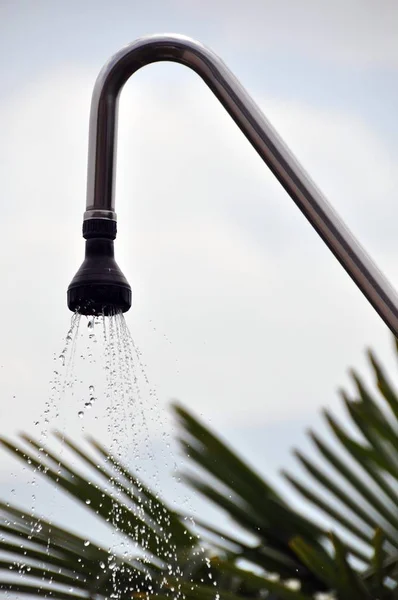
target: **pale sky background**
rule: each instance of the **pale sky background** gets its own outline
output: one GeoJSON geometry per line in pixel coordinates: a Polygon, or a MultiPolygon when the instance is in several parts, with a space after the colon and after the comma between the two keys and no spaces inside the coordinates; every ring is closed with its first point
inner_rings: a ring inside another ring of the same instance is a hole
{"type": "MultiPolygon", "coordinates": [[[[123,45],[146,33],[175,32],[193,36],[215,50],[235,73],[393,285],[398,288],[397,194],[398,124],[398,4],[392,0],[310,1],[216,0],[44,1],[0,0],[0,164],[2,227],[0,261],[3,285],[0,303],[3,316],[0,352],[2,434],[11,436],[21,429],[38,433],[54,367],[53,356],[61,351],[71,318],[66,307],[66,288],[83,258],[81,224],[85,203],[88,120],[91,91],[102,64],[123,45]]],[[[148,411],[148,431],[133,424],[136,448],[149,435],[164,495],[211,515],[189,492],[176,492],[170,481],[170,469],[181,460],[174,450],[164,450],[168,402],[175,397],[204,418],[268,478],[278,482],[277,469],[295,466],[289,451],[294,444],[306,449],[305,428],[320,425],[320,409],[327,406],[341,414],[337,387],[348,386],[347,368],[352,365],[369,375],[363,350],[370,344],[393,373],[396,366],[391,337],[384,325],[197,75],[180,66],[164,64],[150,66],[133,76],[123,91],[120,109],[116,205],[119,221],[117,259],[133,288],[134,306],[125,319],[142,353],[151,384],[158,391],[157,411],[148,411]]],[[[81,398],[61,403],[54,425],[80,440],[83,430],[107,439],[106,400],[102,397],[84,420],[77,417],[81,398]]],[[[29,506],[32,497],[24,474],[5,453],[0,453],[0,495],[29,506]]],[[[85,523],[88,535],[97,535],[96,525],[53,493],[35,484],[39,506],[47,510],[50,496],[53,519],[76,528],[85,523]]],[[[85,387],[101,378],[101,364],[86,369],[82,360],[75,368],[85,387]]],[[[84,322],[77,354],[87,352],[87,329],[84,322]]]]}

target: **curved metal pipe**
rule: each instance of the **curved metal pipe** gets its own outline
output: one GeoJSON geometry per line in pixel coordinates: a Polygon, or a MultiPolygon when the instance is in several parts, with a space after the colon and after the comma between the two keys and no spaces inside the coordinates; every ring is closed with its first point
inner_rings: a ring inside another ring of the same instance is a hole
{"type": "Polygon", "coordinates": [[[393,333],[398,337],[398,298],[396,293],[295,158],[260,110],[236,78],[216,54],[196,41],[180,35],[155,35],[141,38],[119,51],[102,69],[95,84],[92,100],[90,119],[87,202],[84,220],[99,219],[116,220],[114,200],[114,192],[118,96],[124,84],[132,74],[147,64],[162,61],[171,61],[183,64],[196,72],[204,81],[216,96],[260,156],[270,169],[393,333]]]}

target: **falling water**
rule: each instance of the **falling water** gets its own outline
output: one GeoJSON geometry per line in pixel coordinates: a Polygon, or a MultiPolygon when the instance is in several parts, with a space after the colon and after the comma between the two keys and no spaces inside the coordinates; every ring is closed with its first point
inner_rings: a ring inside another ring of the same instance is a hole
{"type": "MultiPolygon", "coordinates": [[[[54,354],[54,365],[53,376],[49,383],[50,389],[48,400],[45,401],[44,409],[39,419],[34,423],[36,427],[40,427],[40,431],[38,441],[38,459],[40,463],[43,457],[44,446],[49,434],[50,428],[54,427],[59,416],[59,411],[66,394],[67,389],[72,390],[74,384],[76,379],[74,372],[76,351],[81,315],[77,313],[72,316],[70,327],[66,335],[60,354],[54,354]]],[[[36,496],[35,492],[37,477],[37,470],[41,471],[40,467],[33,470],[33,477],[29,483],[32,490],[32,519],[31,532],[40,531],[41,527],[40,517],[33,518],[36,511],[36,496]]],[[[56,499],[54,494],[51,508],[55,508],[56,499]]]]}
{"type": "MultiPolygon", "coordinates": [[[[111,456],[122,461],[126,456],[130,456],[134,465],[134,473],[139,477],[142,470],[141,464],[149,461],[155,470],[153,477],[153,486],[159,483],[155,457],[152,447],[149,433],[148,414],[151,409],[155,410],[161,427],[161,418],[155,389],[151,387],[142,359],[142,354],[132,338],[122,313],[117,313],[103,320],[103,334],[106,350],[105,369],[107,376],[106,388],[109,436],[111,440],[111,456]],[[148,393],[144,400],[144,391],[148,393]]],[[[135,510],[136,516],[145,521],[148,508],[152,519],[163,529],[169,525],[167,515],[163,515],[156,510],[138,503],[135,510]]],[[[115,481],[113,493],[115,501],[112,517],[112,524],[117,535],[120,515],[119,510],[122,494],[115,481]]],[[[115,579],[115,597],[124,591],[117,588],[116,581],[117,571],[114,567],[113,572],[115,579]]],[[[137,551],[146,546],[145,539],[135,543],[137,551]]],[[[172,540],[170,540],[170,558],[175,552],[172,540]]],[[[115,558],[111,553],[111,561],[115,558]]]]}
{"type": "Polygon", "coordinates": [[[67,333],[61,353],[58,356],[54,354],[54,361],[56,365],[53,372],[53,377],[50,381],[50,392],[49,399],[46,401],[44,411],[40,420],[35,423],[37,426],[41,424],[40,441],[44,442],[48,435],[50,424],[54,425],[54,421],[58,418],[62,400],[64,399],[67,388],[72,388],[75,378],[74,370],[77,341],[81,316],[77,313],[72,316],[70,328],[67,333]]]}
{"type": "MultiPolygon", "coordinates": [[[[112,525],[112,542],[108,547],[108,564],[101,562],[100,566],[104,573],[110,572],[113,588],[112,598],[126,598],[133,588],[120,586],[120,575],[124,568],[121,562],[135,556],[141,557],[144,565],[149,542],[136,525],[127,537],[123,513],[126,500],[126,492],[120,484],[124,476],[121,465],[128,465],[137,480],[148,478],[147,466],[152,472],[150,487],[154,496],[154,503],[139,499],[142,489],[137,481],[138,497],[132,509],[138,521],[145,522],[149,517],[160,532],[161,544],[166,544],[167,561],[171,564],[176,564],[177,548],[170,533],[169,513],[161,511],[157,503],[161,501],[159,472],[150,432],[151,423],[155,414],[158,430],[162,432],[162,440],[171,462],[175,465],[163,415],[160,411],[156,388],[151,385],[141,351],[132,337],[122,313],[117,313],[113,315],[87,318],[74,314],[61,351],[54,356],[54,370],[50,385],[50,394],[42,415],[35,425],[40,427],[39,456],[47,457],[45,447],[49,442],[50,428],[59,430],[58,440],[64,441],[58,452],[60,462],[64,452],[68,452],[67,439],[72,439],[71,428],[92,435],[107,446],[108,456],[109,489],[108,494],[112,500],[108,522],[112,525]]],[[[51,525],[60,495],[54,490],[50,515],[46,515],[51,525]]],[[[32,533],[41,530],[40,518],[34,517],[32,521],[32,533]]],[[[170,567],[169,574],[178,582],[180,574],[178,567],[170,567]]],[[[173,595],[177,599],[183,596],[177,586],[173,595]]],[[[32,499],[32,517],[36,512],[34,493],[32,499]]],[[[209,566],[203,553],[203,564],[209,566]]],[[[83,546],[89,547],[90,543],[87,539],[83,546]]],[[[96,483],[93,479],[91,484],[99,489],[96,483]]],[[[91,501],[87,499],[86,504],[90,507],[91,501]]],[[[36,475],[32,484],[36,486],[36,475]]]]}

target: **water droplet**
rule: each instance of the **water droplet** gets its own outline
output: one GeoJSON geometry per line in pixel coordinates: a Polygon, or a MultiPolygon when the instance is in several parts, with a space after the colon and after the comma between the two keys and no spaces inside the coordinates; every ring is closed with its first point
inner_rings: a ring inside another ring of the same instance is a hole
{"type": "Polygon", "coordinates": [[[90,541],[87,540],[84,542],[84,546],[87,547],[90,545],[90,541]]]}
{"type": "Polygon", "coordinates": [[[84,414],[84,410],[83,412],[82,410],[78,412],[78,416],[79,418],[83,418],[84,414]]]}
{"type": "Polygon", "coordinates": [[[91,504],[91,500],[89,499],[87,499],[86,502],[87,505],[90,505],[91,504]]]}

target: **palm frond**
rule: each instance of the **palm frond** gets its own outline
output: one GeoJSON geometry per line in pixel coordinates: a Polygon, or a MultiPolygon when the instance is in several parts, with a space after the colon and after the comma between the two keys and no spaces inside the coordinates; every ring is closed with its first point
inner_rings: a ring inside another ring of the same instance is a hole
{"type": "MultiPolygon", "coordinates": [[[[265,571],[279,573],[286,578],[298,572],[305,594],[336,589],[336,573],[345,586],[337,592],[344,598],[355,592],[365,598],[368,591],[377,589],[380,597],[391,594],[396,586],[398,543],[398,396],[375,355],[369,351],[370,362],[374,373],[378,396],[368,389],[359,375],[353,370],[351,374],[358,397],[352,398],[343,390],[342,397],[346,407],[349,421],[355,425],[358,433],[354,435],[328,411],[323,412],[334,438],[333,445],[327,442],[314,432],[309,432],[316,451],[309,456],[297,450],[295,454],[308,478],[282,471],[284,477],[305,500],[327,516],[336,526],[340,536],[333,536],[333,553],[328,543],[328,535],[322,524],[293,509],[259,474],[255,472],[223,442],[202,423],[177,403],[173,408],[180,426],[179,441],[182,450],[199,470],[186,469],[182,476],[190,486],[228,515],[230,520],[259,541],[252,548],[236,538],[235,562],[242,556],[265,571]],[[333,577],[327,576],[329,564],[333,577]],[[384,585],[387,576],[390,586],[384,585]],[[322,567],[316,568],[317,560],[322,567]]],[[[209,527],[209,534],[217,535],[217,531],[209,527]]]]}
{"type": "Polygon", "coordinates": [[[207,536],[206,544],[188,527],[189,519],[173,510],[124,464],[97,441],[89,437],[87,448],[56,432],[56,436],[75,458],[72,462],[23,433],[16,442],[1,437],[0,445],[14,456],[101,519],[132,545],[131,556],[120,556],[95,543],[48,521],[31,515],[19,507],[0,503],[0,590],[23,595],[51,597],[68,600],[79,598],[109,598],[117,588],[120,598],[141,598],[153,595],[160,600],[184,598],[188,600],[259,598],[270,600],[311,600],[321,592],[332,593],[337,600],[392,600],[398,596],[398,396],[374,354],[368,353],[378,391],[369,390],[356,372],[351,372],[357,393],[354,398],[342,391],[348,419],[356,428],[355,435],[329,411],[323,412],[334,442],[327,442],[314,432],[309,433],[316,452],[308,456],[296,449],[295,454],[307,478],[283,472],[285,478],[309,505],[313,505],[333,522],[337,533],[329,534],[323,524],[299,511],[213,432],[180,405],[174,405],[173,410],[179,424],[179,442],[191,465],[183,474],[186,483],[225,513],[246,535],[225,534],[218,528],[202,522],[196,524],[207,536]]]}
{"type": "Polygon", "coordinates": [[[51,593],[56,598],[83,597],[94,593],[99,597],[108,597],[116,588],[131,593],[155,588],[169,572],[181,573],[190,560],[195,563],[194,556],[197,549],[197,539],[188,529],[180,518],[139,481],[137,477],[93,439],[89,441],[90,454],[66,437],[63,441],[92,475],[83,475],[64,459],[47,448],[43,449],[38,442],[23,433],[20,437],[27,449],[1,437],[0,444],[25,464],[36,470],[88,510],[93,512],[130,541],[139,556],[127,559],[117,555],[87,539],[83,538],[41,518],[33,517],[19,507],[0,504],[0,531],[4,532],[0,540],[0,552],[8,557],[0,565],[0,571],[15,572],[14,581],[3,581],[0,590],[14,591],[20,594],[31,594],[34,586],[39,590],[36,595],[51,593]]]}

